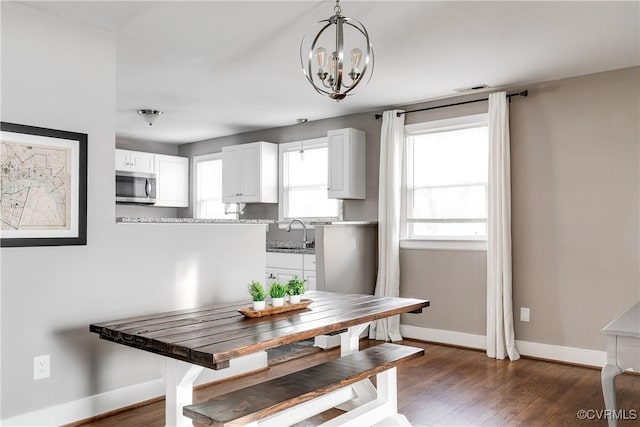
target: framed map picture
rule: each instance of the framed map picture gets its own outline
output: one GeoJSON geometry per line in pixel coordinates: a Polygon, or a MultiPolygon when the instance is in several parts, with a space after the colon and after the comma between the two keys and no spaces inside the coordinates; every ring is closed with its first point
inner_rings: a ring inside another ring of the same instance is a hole
{"type": "Polygon", "coordinates": [[[0,233],[0,246],[5,247],[78,245],[86,245],[87,219],[87,138],[86,134],[1,122],[0,127],[0,196],[1,210],[0,233]]]}

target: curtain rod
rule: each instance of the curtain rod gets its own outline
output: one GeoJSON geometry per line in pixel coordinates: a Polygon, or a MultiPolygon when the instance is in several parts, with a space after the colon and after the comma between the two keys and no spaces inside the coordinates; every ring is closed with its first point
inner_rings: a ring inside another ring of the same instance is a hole
{"type": "MultiPolygon", "coordinates": [[[[424,111],[442,108],[447,107],[456,106],[480,102],[488,100],[488,97],[479,99],[467,101],[455,103],[436,106],[419,109],[401,112],[396,113],[398,117],[405,114],[424,111]]],[[[528,90],[524,90],[522,91],[516,92],[506,95],[511,103],[511,97],[518,96],[528,97],[528,90]]],[[[383,114],[375,114],[375,120],[382,118],[383,114]]]]}

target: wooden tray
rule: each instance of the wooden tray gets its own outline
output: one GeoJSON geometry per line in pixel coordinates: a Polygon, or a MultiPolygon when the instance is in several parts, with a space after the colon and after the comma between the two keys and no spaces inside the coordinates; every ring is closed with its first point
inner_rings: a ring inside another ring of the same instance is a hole
{"type": "Polygon", "coordinates": [[[253,307],[249,307],[238,310],[242,314],[247,317],[261,317],[290,311],[299,310],[307,308],[312,301],[311,299],[302,299],[300,303],[294,304],[288,303],[290,302],[285,302],[283,306],[278,307],[268,306],[262,310],[254,310],[253,307]]]}

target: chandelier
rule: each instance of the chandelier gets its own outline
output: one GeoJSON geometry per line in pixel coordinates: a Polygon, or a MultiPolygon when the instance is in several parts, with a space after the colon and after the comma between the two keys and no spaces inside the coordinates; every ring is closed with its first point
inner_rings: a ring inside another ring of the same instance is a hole
{"type": "Polygon", "coordinates": [[[313,25],[304,36],[300,46],[300,55],[303,72],[316,91],[337,101],[354,94],[353,90],[360,85],[365,86],[370,80],[373,70],[373,50],[368,33],[363,24],[356,20],[341,15],[340,1],[336,0],[334,8],[334,15],[313,25]],[[345,65],[345,52],[349,52],[350,68],[345,65]],[[321,45],[333,47],[331,53],[321,45]]]}

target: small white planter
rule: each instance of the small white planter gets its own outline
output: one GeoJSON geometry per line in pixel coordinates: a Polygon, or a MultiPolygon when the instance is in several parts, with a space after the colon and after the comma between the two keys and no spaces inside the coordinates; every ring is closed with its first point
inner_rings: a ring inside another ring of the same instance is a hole
{"type": "Polygon", "coordinates": [[[280,298],[272,298],[272,303],[273,307],[280,307],[284,305],[284,297],[280,298]]]}
{"type": "Polygon", "coordinates": [[[253,309],[257,311],[258,310],[264,310],[266,306],[266,302],[264,300],[262,301],[253,301],[253,309]]]}
{"type": "Polygon", "coordinates": [[[289,302],[292,304],[296,304],[300,303],[301,299],[301,295],[290,295],[289,298],[289,302]]]}

